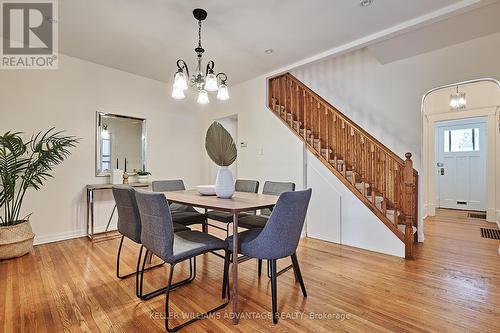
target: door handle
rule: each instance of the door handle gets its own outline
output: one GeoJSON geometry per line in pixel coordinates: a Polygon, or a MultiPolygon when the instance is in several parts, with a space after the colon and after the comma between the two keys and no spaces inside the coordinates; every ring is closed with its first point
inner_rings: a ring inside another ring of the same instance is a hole
{"type": "Polygon", "coordinates": [[[437,167],[444,167],[444,163],[438,162],[437,163],[437,167]]]}

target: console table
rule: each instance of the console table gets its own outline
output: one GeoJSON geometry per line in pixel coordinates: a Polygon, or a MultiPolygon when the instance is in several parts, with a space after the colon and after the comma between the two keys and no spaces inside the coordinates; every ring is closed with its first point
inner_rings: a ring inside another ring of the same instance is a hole
{"type": "MultiPolygon", "coordinates": [[[[94,191],[105,190],[111,190],[114,185],[112,184],[92,184],[86,185],[87,199],[87,236],[91,240],[97,240],[97,236],[101,235],[104,236],[109,233],[108,229],[115,212],[116,208],[116,204],[115,204],[111,214],[108,221],[106,228],[104,232],[94,233],[94,191]]],[[[151,184],[145,183],[129,183],[128,186],[140,188],[147,188],[151,184]]]]}

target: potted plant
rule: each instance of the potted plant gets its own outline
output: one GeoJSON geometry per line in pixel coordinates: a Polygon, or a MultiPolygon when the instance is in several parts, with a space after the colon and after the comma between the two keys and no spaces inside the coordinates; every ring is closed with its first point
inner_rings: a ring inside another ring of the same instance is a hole
{"type": "Polygon", "coordinates": [[[34,237],[29,220],[31,214],[25,217],[20,216],[26,192],[30,189],[39,190],[48,178],[52,177],[50,173],[56,165],[61,163],[70,155],[69,148],[74,147],[79,140],[72,136],[67,136],[51,129],[43,133],[41,132],[31,137],[28,141],[23,141],[20,132],[8,132],[0,137],[0,259],[6,259],[21,256],[32,250],[34,237]]]}
{"type": "Polygon", "coordinates": [[[152,174],[144,169],[146,168],[144,168],[141,170],[136,171],[137,179],[139,183],[148,183],[149,179],[149,176],[152,174]]]}
{"type": "Polygon", "coordinates": [[[206,135],[205,147],[208,154],[212,161],[220,167],[217,174],[215,190],[216,195],[221,198],[231,198],[235,191],[234,182],[231,170],[228,167],[237,159],[237,151],[235,143],[229,132],[218,122],[214,122],[209,128],[206,135]]]}

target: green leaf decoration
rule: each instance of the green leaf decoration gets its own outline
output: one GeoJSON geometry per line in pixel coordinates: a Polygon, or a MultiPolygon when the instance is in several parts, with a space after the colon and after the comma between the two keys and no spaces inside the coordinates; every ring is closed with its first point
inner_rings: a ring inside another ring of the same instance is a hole
{"type": "Polygon", "coordinates": [[[218,122],[214,122],[209,128],[206,135],[205,147],[208,154],[212,161],[219,166],[229,166],[236,160],[237,156],[237,151],[235,143],[232,137],[228,131],[218,122]]]}
{"type": "Polygon", "coordinates": [[[47,179],[52,177],[51,172],[55,166],[61,164],[70,154],[69,149],[75,147],[80,140],[72,136],[63,135],[63,132],[57,132],[52,128],[45,132],[40,132],[32,137],[25,143],[21,137],[22,132],[8,132],[0,136],[0,213],[4,214],[0,218],[0,225],[13,225],[22,222],[19,217],[26,191],[31,188],[39,190],[47,179]]]}

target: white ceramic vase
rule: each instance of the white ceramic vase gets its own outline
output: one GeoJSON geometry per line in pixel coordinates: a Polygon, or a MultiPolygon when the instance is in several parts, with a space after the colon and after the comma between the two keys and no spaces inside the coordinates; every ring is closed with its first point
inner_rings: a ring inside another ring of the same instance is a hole
{"type": "Polygon", "coordinates": [[[235,191],[235,187],[232,172],[227,166],[222,166],[218,171],[216,181],[215,192],[217,197],[227,199],[232,197],[235,191]]]}

